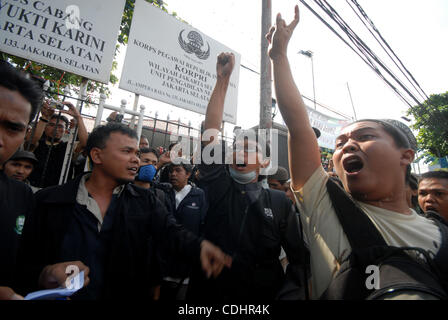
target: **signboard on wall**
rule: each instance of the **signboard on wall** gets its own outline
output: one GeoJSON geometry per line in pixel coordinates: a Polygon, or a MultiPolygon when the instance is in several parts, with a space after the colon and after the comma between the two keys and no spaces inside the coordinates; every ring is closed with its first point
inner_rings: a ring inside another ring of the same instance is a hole
{"type": "Polygon", "coordinates": [[[173,105],[205,115],[209,99],[216,82],[216,66],[217,56],[222,52],[233,52],[235,56],[235,64],[225,101],[223,120],[231,123],[236,124],[240,55],[229,48],[207,36],[198,30],[180,21],[154,6],[141,0],[137,0],[135,7],[122,74],[121,74],[119,87],[126,90],[173,105]]]}
{"type": "Polygon", "coordinates": [[[306,107],[311,125],[312,126],[320,130],[321,135],[318,139],[318,143],[320,147],[322,147],[334,150],[335,146],[335,141],[339,133],[343,126],[347,125],[351,121],[344,119],[339,119],[331,117],[313,109],[307,106],[306,107]]]}
{"type": "Polygon", "coordinates": [[[124,8],[125,0],[103,1],[105,0],[0,0],[0,51],[37,62],[104,83],[108,83],[112,66],[118,34],[124,8]]]}

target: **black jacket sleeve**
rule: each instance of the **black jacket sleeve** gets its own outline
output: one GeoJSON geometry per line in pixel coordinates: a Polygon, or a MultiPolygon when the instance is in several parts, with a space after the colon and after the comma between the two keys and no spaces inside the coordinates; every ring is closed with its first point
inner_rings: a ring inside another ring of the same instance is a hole
{"type": "Polygon", "coordinates": [[[289,199],[284,204],[283,212],[285,213],[279,221],[279,226],[281,238],[281,244],[286,254],[289,263],[286,270],[285,280],[278,297],[280,299],[305,299],[305,290],[307,290],[307,280],[310,275],[310,256],[308,248],[303,240],[301,227],[298,214],[289,199]]]}
{"type": "Polygon", "coordinates": [[[181,225],[177,223],[173,215],[167,211],[158,198],[152,193],[150,193],[150,199],[151,207],[154,208],[150,223],[150,232],[158,245],[172,254],[178,256],[182,257],[187,260],[193,262],[199,261],[200,251],[200,244],[202,240],[187,230],[181,225]]]}

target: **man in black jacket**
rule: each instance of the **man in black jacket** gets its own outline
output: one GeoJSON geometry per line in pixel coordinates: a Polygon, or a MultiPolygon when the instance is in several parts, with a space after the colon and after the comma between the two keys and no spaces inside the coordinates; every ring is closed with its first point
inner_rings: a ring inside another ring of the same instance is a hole
{"type": "MultiPolygon", "coordinates": [[[[193,170],[193,166],[186,159],[178,158],[178,164],[171,163],[167,168],[169,174],[170,184],[163,184],[166,191],[166,196],[171,210],[177,222],[196,235],[200,235],[204,222],[207,206],[203,190],[189,183],[189,179],[193,170]]],[[[191,271],[191,264],[179,261],[179,257],[174,256],[166,252],[160,252],[161,268],[163,279],[160,292],[160,298],[163,300],[184,300],[191,271]]]]}
{"type": "Polygon", "coordinates": [[[199,239],[176,223],[172,215],[167,214],[166,209],[150,190],[137,187],[131,184],[137,173],[139,162],[138,138],[135,131],[119,123],[113,123],[93,129],[87,142],[87,152],[93,164],[93,171],[61,186],[51,187],[36,193],[36,210],[25,225],[22,244],[19,256],[19,285],[24,291],[55,287],[65,283],[67,276],[67,266],[74,265],[81,271],[85,270],[85,281],[87,285],[76,293],[72,298],[85,299],[147,299],[151,296],[149,289],[157,275],[153,257],[153,244],[164,246],[174,254],[191,261],[200,260],[203,268],[209,276],[219,274],[225,264],[230,267],[230,259],[208,241],[199,239]]]}
{"type": "MultiPolygon", "coordinates": [[[[42,100],[42,91],[37,84],[13,68],[5,62],[0,61],[0,166],[4,164],[16,151],[23,142],[28,124],[33,119],[37,109],[42,100]]],[[[0,299],[10,299],[18,297],[10,287],[12,285],[13,271],[15,267],[16,255],[22,231],[23,224],[28,214],[32,210],[33,198],[31,189],[24,183],[9,178],[0,170],[0,299]]]]}
{"type": "MultiPolygon", "coordinates": [[[[303,298],[305,294],[303,272],[308,260],[308,254],[300,236],[297,217],[290,202],[283,192],[264,189],[259,181],[260,169],[270,164],[261,154],[265,145],[251,139],[244,139],[236,142],[232,165],[226,166],[223,162],[208,164],[210,159],[205,159],[208,155],[206,150],[214,145],[207,141],[202,153],[202,162],[199,166],[200,177],[198,186],[205,190],[209,208],[207,212],[204,229],[204,236],[220,246],[233,260],[231,269],[225,270],[216,280],[207,281],[197,272],[192,277],[187,298],[203,301],[225,301],[239,299],[258,301],[275,299],[288,284],[290,295],[283,294],[282,298],[303,298]],[[285,250],[289,263],[285,274],[279,260],[281,246],[285,250]]],[[[215,144],[222,121],[224,101],[234,64],[234,54],[223,53],[218,57],[217,68],[217,81],[206,112],[204,139],[211,135],[215,144]]],[[[223,149],[216,145],[214,151],[218,153],[223,149]]],[[[221,158],[216,154],[210,155],[214,159],[221,158]]]]}

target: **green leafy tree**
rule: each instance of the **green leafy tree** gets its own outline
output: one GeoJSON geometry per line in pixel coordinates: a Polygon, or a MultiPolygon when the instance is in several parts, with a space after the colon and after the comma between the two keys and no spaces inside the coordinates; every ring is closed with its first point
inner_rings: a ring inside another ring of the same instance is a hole
{"type": "Polygon", "coordinates": [[[437,94],[430,95],[429,99],[420,105],[414,106],[408,110],[407,114],[414,116],[415,122],[412,126],[412,128],[418,131],[417,138],[420,150],[427,153],[432,157],[437,158],[446,157],[448,154],[448,92],[437,94]]]}
{"type": "MultiPolygon", "coordinates": [[[[75,93],[79,93],[79,87],[82,81],[82,77],[78,75],[63,71],[59,69],[25,59],[15,56],[0,52],[2,59],[11,63],[21,70],[25,70],[38,78],[46,80],[50,80],[53,90],[59,93],[63,93],[63,89],[68,85],[75,93]]],[[[126,45],[128,40],[131,23],[135,4],[135,0],[126,0],[125,6],[120,27],[120,33],[118,37],[118,41],[114,55],[114,60],[110,76],[109,83],[114,84],[118,83],[118,78],[114,73],[117,69],[116,57],[119,52],[121,45],[126,45]]],[[[88,95],[88,100],[96,93],[104,93],[109,96],[110,92],[107,86],[102,83],[94,81],[89,81],[87,89],[88,95]]],[[[146,2],[151,3],[166,12],[168,12],[164,3],[160,0],[145,0],[146,2]]],[[[171,15],[178,16],[174,11],[171,15]]]]}

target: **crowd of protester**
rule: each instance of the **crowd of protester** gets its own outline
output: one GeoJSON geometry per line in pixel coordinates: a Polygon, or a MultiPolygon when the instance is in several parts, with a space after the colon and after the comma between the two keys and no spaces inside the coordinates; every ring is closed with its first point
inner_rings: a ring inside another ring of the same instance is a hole
{"type": "MultiPolygon", "coordinates": [[[[289,131],[289,168],[279,167],[268,175],[260,173],[269,166],[269,146],[261,137],[236,139],[231,147],[232,162],[196,163],[173,144],[166,150],[159,146],[151,146],[145,135],[140,137],[114,113],[107,122],[88,133],[78,110],[69,102],[62,103],[68,110],[59,110],[43,97],[42,89],[34,81],[3,61],[0,68],[0,299],[21,299],[30,292],[63,286],[73,270],[84,271],[84,287],[73,294],[69,299],[135,299],[219,302],[248,299],[252,301],[322,299],[362,299],[373,296],[362,276],[367,265],[380,262],[413,276],[413,282],[404,277],[386,290],[391,294],[373,293],[375,297],[387,299],[423,299],[446,298],[448,279],[448,171],[433,171],[418,175],[409,172],[415,151],[407,132],[392,121],[371,119],[357,121],[344,127],[337,138],[333,158],[323,166],[317,140],[321,132],[310,125],[303,101],[293,80],[286,52],[289,40],[299,21],[298,7],[289,25],[278,14],[276,23],[267,36],[278,105],[289,131]],[[77,135],[69,165],[68,183],[59,184],[69,143],[65,137],[69,128],[76,129],[77,135]],[[393,264],[387,258],[397,252],[403,264],[393,264]],[[409,261],[419,260],[420,266],[426,257],[424,271],[409,261]],[[404,265],[412,265],[410,272],[404,265]]],[[[233,53],[221,53],[217,59],[217,81],[210,99],[201,131],[220,132],[225,98],[234,65],[233,53]]],[[[216,154],[227,148],[216,136],[202,142],[200,151],[212,147],[216,154]]]]}

